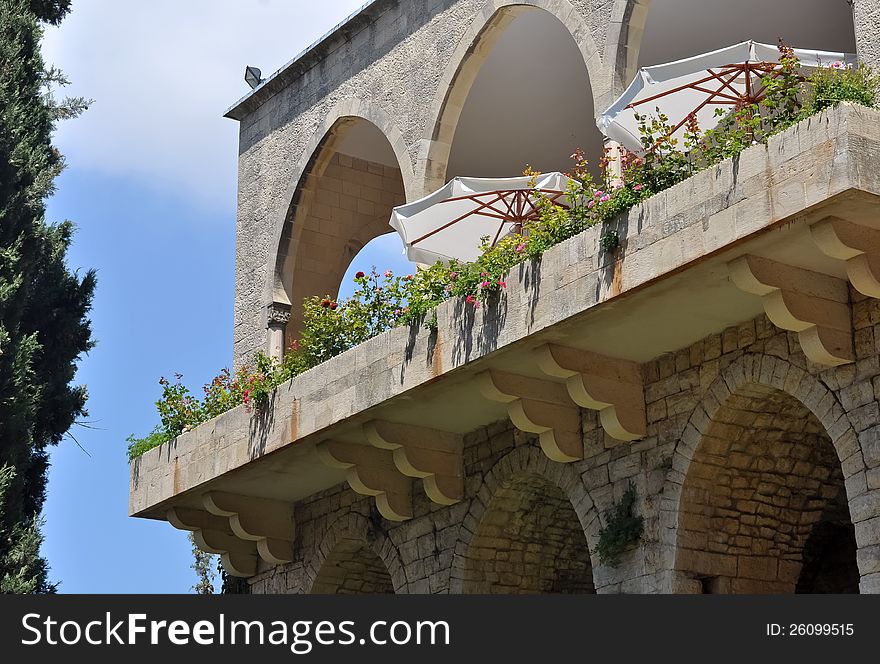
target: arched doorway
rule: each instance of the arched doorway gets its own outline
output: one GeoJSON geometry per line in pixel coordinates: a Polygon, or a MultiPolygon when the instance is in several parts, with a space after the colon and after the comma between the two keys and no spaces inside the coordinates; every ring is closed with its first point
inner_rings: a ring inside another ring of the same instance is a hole
{"type": "Polygon", "coordinates": [[[521,473],[504,480],[495,491],[469,544],[464,569],[463,592],[476,594],[595,593],[589,549],[580,521],[569,499],[559,487],[537,474],[521,473]]]}
{"type": "Polygon", "coordinates": [[[278,259],[281,286],[291,305],[291,315],[285,331],[287,344],[298,335],[302,322],[302,300],[317,295],[336,297],[343,276],[351,261],[365,245],[378,236],[391,232],[389,222],[392,208],[405,202],[404,182],[397,156],[388,139],[376,125],[360,117],[346,116],[336,121],[316,148],[304,171],[290,207],[279,246],[278,259]]]}
{"type": "Polygon", "coordinates": [[[364,541],[352,538],[342,538],[333,548],[325,559],[311,589],[311,594],[394,594],[394,589],[390,573],[381,559],[364,541]]]}
{"type": "Polygon", "coordinates": [[[850,517],[841,466],[830,437],[815,415],[801,402],[779,389],[748,383],[729,396],[714,415],[689,464],[680,494],[675,569],[687,578],[698,580],[703,593],[858,592],[859,581],[854,530],[850,517]]]}
{"type": "Polygon", "coordinates": [[[526,5],[515,5],[497,10],[475,40],[455,74],[436,123],[429,158],[428,184],[434,188],[457,176],[484,177],[508,177],[521,175],[527,164],[540,171],[567,170],[573,165],[570,156],[576,148],[582,148],[594,163],[601,157],[602,141],[595,124],[592,90],[584,53],[566,26],[549,11],[526,5]]]}

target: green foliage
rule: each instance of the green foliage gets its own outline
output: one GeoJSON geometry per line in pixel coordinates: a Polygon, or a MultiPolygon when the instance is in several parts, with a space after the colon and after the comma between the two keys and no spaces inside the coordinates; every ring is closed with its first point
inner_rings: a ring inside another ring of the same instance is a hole
{"type": "Polygon", "coordinates": [[[803,108],[803,116],[812,115],[843,101],[860,104],[869,107],[875,106],[878,77],[870,68],[863,64],[854,67],[837,62],[829,66],[816,69],[807,80],[807,88],[803,108]]]}
{"type": "Polygon", "coordinates": [[[40,556],[39,516],[44,500],[49,447],[59,442],[77,419],[85,415],[86,390],[72,384],[77,359],[92,346],[88,316],[95,285],[95,273],[74,274],[66,266],[66,253],[73,236],[72,223],[48,224],[45,219],[44,199],[53,192],[55,179],[64,166],[63,158],[50,142],[56,118],[75,116],[83,104],[64,107],[66,102],[51,102],[46,85],[64,82],[58,70],[47,71],[40,55],[41,30],[37,21],[57,22],[67,12],[67,1],[0,0],[0,424],[0,466],[12,469],[0,508],[0,571],[4,591],[49,592],[53,588],[46,578],[46,563],[40,556]]]}
{"type": "Polygon", "coordinates": [[[57,584],[47,584],[47,563],[39,554],[43,538],[40,530],[41,522],[37,519],[24,523],[15,523],[10,527],[4,513],[5,506],[8,502],[10,488],[16,473],[11,465],[0,466],[0,542],[6,549],[6,558],[0,574],[0,593],[22,594],[45,593],[56,593],[57,584]]]}
{"type": "Polygon", "coordinates": [[[192,586],[192,590],[197,594],[202,594],[209,595],[214,594],[214,586],[217,575],[215,560],[218,556],[203,551],[197,546],[192,533],[188,533],[188,538],[191,545],[193,560],[191,567],[195,572],[198,580],[196,584],[192,586]]]}
{"type": "Polygon", "coordinates": [[[611,253],[618,248],[620,240],[618,231],[612,229],[608,231],[600,237],[600,245],[603,251],[607,253],[611,253]]]}
{"type": "Polygon", "coordinates": [[[615,568],[620,563],[620,558],[625,551],[638,543],[642,536],[644,525],[642,516],[634,514],[633,510],[637,497],[635,485],[631,483],[619,502],[604,512],[605,525],[600,530],[596,551],[601,562],[615,568]]]}
{"type": "MultiPolygon", "coordinates": [[[[157,405],[162,424],[144,438],[129,438],[129,454],[132,458],[237,405],[260,408],[270,401],[272,391],[285,381],[393,327],[420,323],[431,329],[437,329],[437,307],[447,299],[458,298],[476,309],[505,290],[507,275],[518,264],[539,258],[546,250],[592,226],[611,221],[645,199],[768,138],[810,114],[843,100],[874,106],[877,79],[867,67],[852,69],[837,63],[817,70],[805,80],[793,50],[780,43],[780,69],[764,78],[765,95],[759,104],[742,105],[726,116],[721,112],[717,127],[702,132],[694,116],[686,122],[681,140],[674,137],[669,119],[658,107],[654,116],[637,116],[644,155],[606,148],[598,161],[599,175],[594,178],[583,151],[575,150],[565,208],[554,204],[537,190],[532,191],[539,217],[493,244],[484,236],[477,260],[467,263],[454,260],[418,270],[414,275],[396,276],[391,272],[357,273],[355,294],[339,302],[329,296],[307,298],[304,302],[304,323],[299,337],[279,362],[257,353],[254,368],[245,367],[233,376],[226,370],[205,388],[205,398],[199,402],[182,384],[163,382],[163,394],[157,405]]],[[[599,237],[600,248],[609,254],[619,246],[619,232],[611,228],[599,237]]],[[[523,174],[535,177],[540,174],[527,167],[523,174]]]]}

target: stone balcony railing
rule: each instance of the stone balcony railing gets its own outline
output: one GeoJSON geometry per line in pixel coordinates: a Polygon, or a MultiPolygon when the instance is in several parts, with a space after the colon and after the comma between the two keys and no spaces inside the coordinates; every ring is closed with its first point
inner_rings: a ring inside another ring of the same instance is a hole
{"type": "Polygon", "coordinates": [[[545,456],[562,464],[583,457],[578,409],[598,410],[607,446],[624,445],[646,434],[643,364],[766,313],[778,328],[796,333],[806,358],[821,366],[836,366],[854,361],[847,282],[870,297],[880,296],[880,259],[872,255],[880,225],[876,211],[880,185],[880,113],[845,104],[808,120],[644,202],[619,221],[620,249],[612,256],[599,250],[600,228],[593,228],[548,250],[539,260],[515,267],[500,300],[478,310],[450,300],[438,309],[438,330],[395,328],[281,385],[266,411],[252,414],[239,406],[131,462],[130,514],[167,521],[194,532],[204,549],[223,553],[226,567],[243,576],[255,574],[260,559],[275,565],[292,560],[293,504],[345,481],[358,493],[374,496],[381,515],[395,522],[413,517],[413,492],[422,491],[434,504],[449,505],[463,499],[462,436],[478,428],[507,418],[519,429],[537,436],[545,456]]]}

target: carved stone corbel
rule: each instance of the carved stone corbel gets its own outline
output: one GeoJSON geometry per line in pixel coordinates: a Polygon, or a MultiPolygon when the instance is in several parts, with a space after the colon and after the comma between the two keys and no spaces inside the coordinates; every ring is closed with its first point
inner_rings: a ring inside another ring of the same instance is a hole
{"type": "Polygon", "coordinates": [[[280,501],[244,496],[217,491],[212,491],[205,494],[202,498],[206,510],[213,515],[227,518],[231,530],[235,536],[243,540],[255,542],[261,558],[267,562],[277,564],[293,561],[292,545],[295,535],[292,504],[280,501]]]}
{"type": "Polygon", "coordinates": [[[781,329],[797,332],[804,353],[811,361],[829,366],[837,366],[854,361],[852,318],[846,281],[824,274],[791,266],[754,255],[745,255],[728,264],[732,282],[743,291],[761,296],[764,309],[769,319],[781,329]]]}
{"type": "Polygon", "coordinates": [[[433,502],[449,506],[461,500],[464,492],[462,462],[463,441],[460,435],[413,425],[374,420],[363,425],[363,431],[369,443],[375,447],[391,451],[394,464],[399,471],[408,477],[421,478],[426,493],[433,502]]]}
{"type": "Polygon", "coordinates": [[[547,344],[536,349],[537,364],[546,375],[566,379],[566,388],[571,399],[581,407],[599,411],[600,422],[608,434],[615,439],[626,441],[635,440],[646,436],[646,416],[643,378],[639,364],[626,360],[612,358],[588,351],[552,344],[547,344]]]}
{"type": "Polygon", "coordinates": [[[823,253],[831,257],[845,262],[848,278],[857,291],[869,297],[880,298],[880,230],[856,224],[834,217],[828,217],[812,226],[811,233],[814,241],[823,253]]]}
{"type": "Polygon", "coordinates": [[[200,510],[183,507],[171,507],[166,513],[167,520],[176,528],[193,532],[194,540],[199,549],[206,552],[220,555],[222,564],[229,574],[240,577],[250,577],[257,573],[257,549],[255,543],[239,539],[231,532],[227,519],[200,510]]]}
{"type": "Polygon", "coordinates": [[[375,497],[377,506],[381,514],[386,518],[393,521],[403,521],[413,517],[411,490],[412,480],[400,473],[394,462],[392,452],[371,446],[333,440],[326,440],[319,443],[316,448],[319,458],[328,466],[347,470],[346,479],[350,487],[357,493],[375,497]]]}
{"type": "Polygon", "coordinates": [[[583,459],[582,421],[579,410],[567,395],[564,386],[554,382],[495,370],[486,370],[475,377],[482,394],[490,400],[506,403],[511,423],[522,431],[538,434],[541,447],[547,457],[555,461],[566,463],[583,459]]]}

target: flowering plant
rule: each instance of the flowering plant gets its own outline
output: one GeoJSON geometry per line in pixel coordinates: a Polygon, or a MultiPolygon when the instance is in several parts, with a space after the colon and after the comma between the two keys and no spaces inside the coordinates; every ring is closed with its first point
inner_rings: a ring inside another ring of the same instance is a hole
{"type": "MultiPolygon", "coordinates": [[[[716,128],[702,132],[694,116],[688,119],[681,140],[674,138],[669,119],[658,107],[654,116],[637,116],[644,152],[641,156],[620,148],[606,148],[597,162],[597,172],[591,171],[584,152],[578,149],[573,154],[566,208],[552,203],[536,189],[532,193],[538,208],[538,218],[492,245],[483,237],[480,256],[473,262],[450,261],[423,268],[411,275],[397,276],[389,271],[356,272],[354,295],[341,301],[329,295],[307,298],[303,304],[304,321],[300,335],[279,361],[257,352],[253,367],[245,366],[233,373],[225,369],[203,388],[204,398],[198,399],[181,383],[182,375],[173,382],[161,378],[162,396],[156,403],[161,423],[145,438],[128,437],[130,458],[134,457],[240,404],[250,410],[265,407],[277,385],[395,326],[421,323],[434,330],[437,326],[436,308],[448,298],[458,298],[475,310],[507,288],[507,274],[517,264],[540,257],[547,249],[597,224],[608,223],[643,200],[733,155],[810,115],[845,100],[874,107],[878,80],[873,71],[863,65],[855,68],[838,62],[820,68],[804,79],[795,52],[780,42],[780,69],[763,79],[764,97],[760,103],[742,105],[721,119],[716,128]]],[[[617,250],[621,235],[611,227],[598,240],[603,251],[617,250]]],[[[533,186],[539,173],[528,167],[523,173],[533,177],[533,186]]]]}

